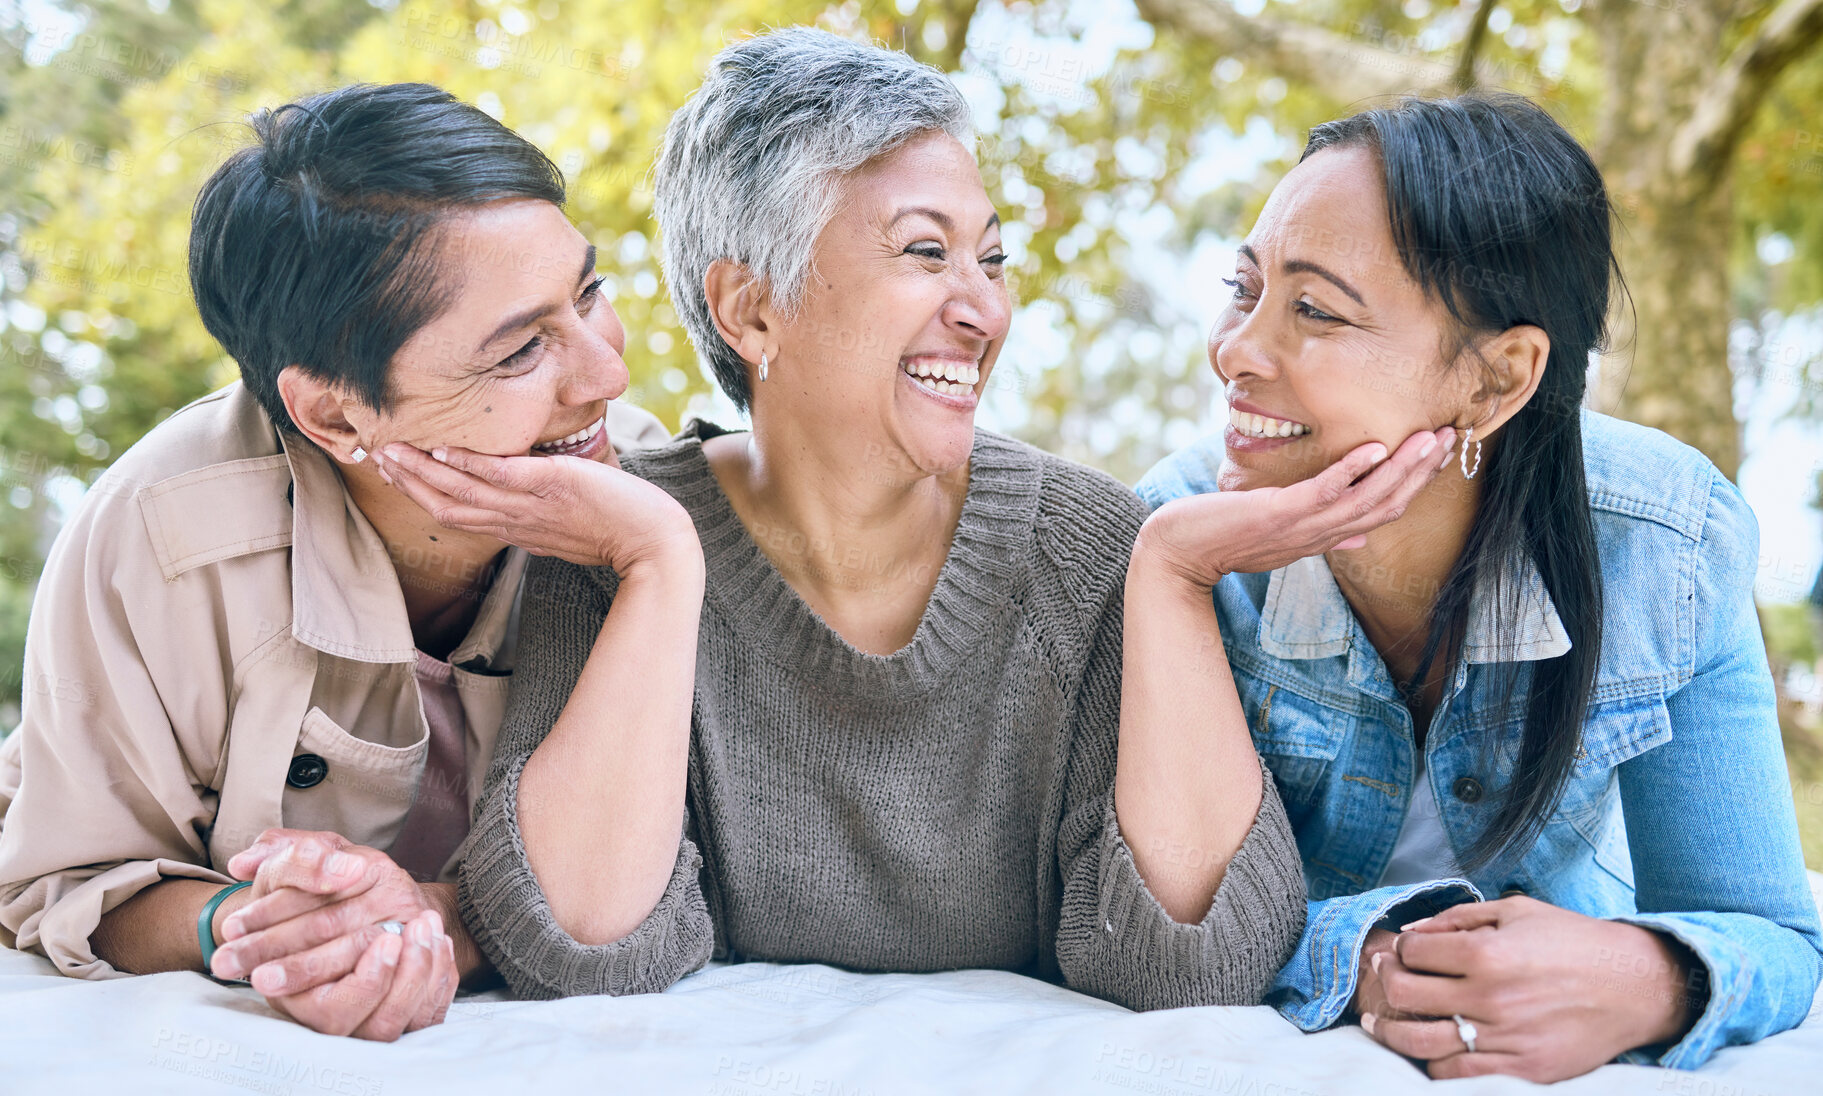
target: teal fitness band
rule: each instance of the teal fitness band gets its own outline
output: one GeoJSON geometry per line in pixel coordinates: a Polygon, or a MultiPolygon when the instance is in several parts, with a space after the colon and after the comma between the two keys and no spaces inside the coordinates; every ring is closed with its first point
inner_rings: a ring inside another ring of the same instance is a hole
{"type": "Polygon", "coordinates": [[[204,971],[206,974],[210,969],[213,955],[218,946],[215,937],[212,924],[215,913],[226,898],[237,891],[253,885],[251,881],[243,881],[221,888],[203,907],[198,918],[197,927],[204,971]]]}

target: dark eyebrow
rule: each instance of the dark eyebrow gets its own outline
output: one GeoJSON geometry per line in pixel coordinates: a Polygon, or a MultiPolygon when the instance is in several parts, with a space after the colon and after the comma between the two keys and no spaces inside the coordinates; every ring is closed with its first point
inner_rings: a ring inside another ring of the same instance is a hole
{"type": "MultiPolygon", "coordinates": [[[[1356,304],[1366,306],[1363,298],[1349,283],[1334,273],[1314,262],[1293,259],[1286,262],[1284,266],[1285,273],[1312,273],[1329,281],[1353,300],[1356,304]]],[[[1255,251],[1248,244],[1242,244],[1238,249],[1239,253],[1256,266],[1262,265],[1255,251]]]]}
{"type": "Polygon", "coordinates": [[[1351,285],[1334,273],[1315,263],[1303,260],[1288,260],[1284,265],[1284,270],[1288,273],[1311,273],[1323,278],[1333,284],[1348,296],[1358,305],[1364,306],[1365,302],[1361,296],[1351,285]]]}
{"type": "MultiPolygon", "coordinates": [[[[510,317],[504,321],[478,345],[476,355],[483,353],[500,338],[513,331],[529,325],[555,310],[553,306],[547,305],[525,310],[510,317]]],[[[598,250],[595,245],[591,244],[587,247],[577,282],[586,281],[595,272],[598,250]]]]}

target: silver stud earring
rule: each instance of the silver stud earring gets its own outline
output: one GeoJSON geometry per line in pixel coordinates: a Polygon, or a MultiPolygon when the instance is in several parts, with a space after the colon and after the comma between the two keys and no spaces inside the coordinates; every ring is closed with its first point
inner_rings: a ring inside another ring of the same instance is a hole
{"type": "Polygon", "coordinates": [[[769,365],[767,355],[763,350],[758,372],[760,382],[764,382],[767,380],[769,372],[769,365]]]}
{"type": "Polygon", "coordinates": [[[360,446],[356,446],[351,453],[352,463],[360,463],[366,458],[367,454],[366,450],[360,446]]]}
{"type": "Polygon", "coordinates": [[[1460,457],[1461,467],[1465,480],[1472,480],[1478,472],[1482,457],[1482,447],[1480,442],[1474,442],[1475,454],[1473,469],[1470,468],[1468,458],[1468,447],[1473,438],[1473,427],[1471,426],[1464,437],[1460,457]]]}

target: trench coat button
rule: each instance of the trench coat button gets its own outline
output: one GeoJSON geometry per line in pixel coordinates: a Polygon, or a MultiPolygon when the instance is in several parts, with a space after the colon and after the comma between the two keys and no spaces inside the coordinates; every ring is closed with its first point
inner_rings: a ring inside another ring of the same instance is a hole
{"type": "Polygon", "coordinates": [[[328,763],[321,757],[314,754],[302,754],[292,760],[286,782],[291,788],[306,789],[315,786],[323,781],[328,773],[328,763]]]}
{"type": "Polygon", "coordinates": [[[1476,779],[1466,776],[1457,778],[1452,787],[1453,794],[1461,802],[1472,804],[1480,801],[1483,794],[1483,787],[1476,779]]]}

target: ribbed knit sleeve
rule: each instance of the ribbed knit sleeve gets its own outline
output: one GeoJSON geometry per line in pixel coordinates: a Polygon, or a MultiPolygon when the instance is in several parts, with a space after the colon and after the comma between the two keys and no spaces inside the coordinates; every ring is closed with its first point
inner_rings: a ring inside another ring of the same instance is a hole
{"type": "MultiPolygon", "coordinates": [[[[1261,765],[1262,802],[1254,823],[1225,873],[1208,914],[1197,925],[1175,922],[1149,891],[1118,828],[1113,792],[1121,703],[1124,568],[1092,567],[1093,557],[1111,551],[1126,560],[1145,508],[1127,491],[1098,505],[1084,505],[1094,494],[1077,485],[1041,511],[1041,543],[1071,599],[1090,616],[1082,633],[1091,644],[1071,717],[1068,766],[1057,852],[1064,891],[1055,945],[1058,966],[1071,987],[1139,1010],[1195,1006],[1258,1004],[1299,941],[1306,911],[1305,886],[1294,836],[1270,775],[1261,765]],[[1084,578],[1100,574],[1100,581],[1092,586],[1084,578]]],[[[1066,478],[1083,479],[1087,471],[1065,470],[1066,478]]]]}
{"type": "Polygon", "coordinates": [[[588,569],[546,557],[534,559],[527,570],[515,674],[495,752],[459,876],[458,901],[463,920],[482,951],[520,997],[540,999],[583,994],[628,994],[660,991],[709,960],[714,935],[698,877],[701,861],[697,847],[682,836],[671,880],[654,909],[631,934],[610,944],[590,947],[575,940],[558,924],[526,853],[520,823],[519,780],[525,764],[561,715],[606,617],[617,582],[611,571],[588,569]]]}

